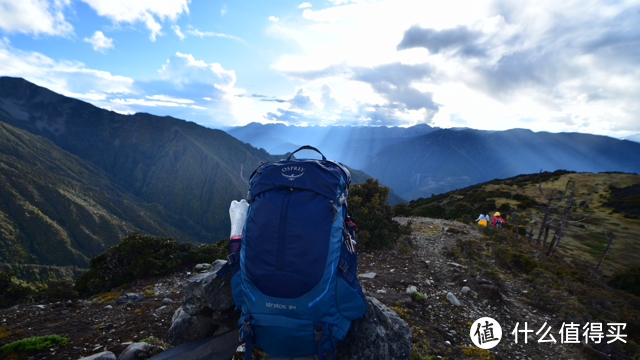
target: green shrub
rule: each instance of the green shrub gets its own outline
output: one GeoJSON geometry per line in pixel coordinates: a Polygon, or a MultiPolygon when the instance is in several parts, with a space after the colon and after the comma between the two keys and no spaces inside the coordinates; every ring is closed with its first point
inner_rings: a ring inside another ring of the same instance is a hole
{"type": "Polygon", "coordinates": [[[46,290],[44,290],[44,296],[49,299],[53,299],[66,300],[78,298],[79,296],[78,292],[74,288],[74,283],[67,281],[53,281],[48,283],[46,290]]]}
{"type": "Polygon", "coordinates": [[[142,235],[134,233],[122,240],[118,245],[110,246],[107,252],[101,254],[90,261],[90,270],[77,279],[75,289],[83,296],[104,292],[141,277],[166,274],[175,271],[178,267],[199,262],[212,262],[217,259],[225,258],[228,253],[226,249],[226,241],[219,241],[218,243],[198,246],[191,243],[181,243],[171,238],[142,235]]]}
{"type": "Polygon", "coordinates": [[[0,348],[0,352],[2,352],[6,355],[13,352],[24,351],[31,351],[40,350],[46,348],[58,346],[67,346],[68,340],[65,336],[55,335],[44,335],[46,336],[33,337],[27,338],[10,343],[1,347],[0,348]]]}
{"type": "Polygon", "coordinates": [[[18,281],[13,274],[8,274],[0,270],[0,308],[8,307],[25,301],[30,297],[35,295],[36,293],[35,289],[18,281]]]}
{"type": "Polygon", "coordinates": [[[392,207],[386,203],[390,188],[379,184],[378,179],[369,178],[363,183],[355,184],[350,187],[348,198],[349,210],[353,212],[355,222],[357,225],[357,236],[359,243],[368,248],[387,248],[396,243],[401,235],[409,233],[410,226],[402,226],[397,222],[393,220],[394,213],[392,207]]]}
{"type": "Polygon", "coordinates": [[[447,218],[446,211],[445,207],[439,204],[431,204],[423,206],[417,208],[414,213],[415,215],[423,217],[427,217],[436,219],[447,218]]]}
{"type": "Polygon", "coordinates": [[[404,217],[412,216],[413,215],[413,211],[408,207],[406,203],[399,203],[393,206],[393,212],[395,216],[404,217]]]}
{"type": "Polygon", "coordinates": [[[619,289],[635,295],[640,297],[640,266],[634,266],[614,273],[608,283],[611,287],[619,289]]]}

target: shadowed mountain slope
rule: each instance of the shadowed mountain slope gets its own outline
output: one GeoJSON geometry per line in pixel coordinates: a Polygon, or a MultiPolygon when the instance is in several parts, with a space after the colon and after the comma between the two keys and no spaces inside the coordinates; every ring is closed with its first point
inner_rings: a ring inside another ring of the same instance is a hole
{"type": "Polygon", "coordinates": [[[195,239],[206,243],[213,242],[228,236],[229,222],[227,211],[230,200],[244,197],[248,188],[247,179],[260,162],[275,159],[270,154],[239,141],[222,131],[205,128],[194,123],[169,117],[160,117],[143,113],[124,115],[101,109],[81,101],[65,97],[21,79],[4,77],[0,81],[0,109],[5,112],[4,122],[50,140],[61,148],[88,161],[105,172],[106,176],[130,195],[139,198],[173,218],[171,225],[195,239]]]}
{"type": "Polygon", "coordinates": [[[640,172],[640,144],[631,141],[621,140],[603,136],[575,133],[535,133],[529,130],[515,129],[504,131],[483,131],[466,129],[457,131],[451,130],[441,130],[388,146],[376,153],[368,164],[362,170],[390,186],[402,197],[409,200],[425,197],[497,178],[506,178],[520,174],[535,173],[541,170],[552,171],[560,169],[584,172],[594,172],[615,171],[636,173],[640,172]]]}
{"type": "MultiPolygon", "coordinates": [[[[171,216],[155,209],[128,195],[118,186],[111,182],[104,171],[88,162],[59,148],[51,141],[0,122],[0,262],[5,263],[88,266],[90,258],[106,250],[106,246],[117,244],[121,238],[134,231],[194,240],[166,223],[171,216]]],[[[0,120],[5,120],[5,114],[0,110],[0,120]]]]}

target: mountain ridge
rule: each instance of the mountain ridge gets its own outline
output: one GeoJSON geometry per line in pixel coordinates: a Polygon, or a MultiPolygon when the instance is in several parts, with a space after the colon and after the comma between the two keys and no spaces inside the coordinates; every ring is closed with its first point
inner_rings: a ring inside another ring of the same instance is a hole
{"type": "Polygon", "coordinates": [[[505,178],[521,174],[534,173],[542,169],[546,171],[563,170],[590,172],[617,171],[636,173],[640,172],[640,156],[633,154],[640,154],[640,144],[598,135],[571,133],[561,133],[535,132],[524,129],[513,129],[504,131],[458,130],[443,129],[389,146],[373,155],[371,161],[362,170],[395,189],[400,196],[409,200],[425,197],[497,178],[505,178]]]}

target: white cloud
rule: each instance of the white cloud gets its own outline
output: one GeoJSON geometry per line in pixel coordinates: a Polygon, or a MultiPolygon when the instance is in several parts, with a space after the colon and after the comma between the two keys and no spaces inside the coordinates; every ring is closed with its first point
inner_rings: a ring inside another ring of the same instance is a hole
{"type": "Polygon", "coordinates": [[[302,3],[297,7],[300,8],[307,8],[312,7],[312,4],[308,2],[304,2],[302,3]]]}
{"type": "Polygon", "coordinates": [[[279,18],[274,16],[270,16],[268,19],[270,20],[268,21],[277,22],[279,21],[279,18]]]}
{"type": "Polygon", "coordinates": [[[180,39],[180,40],[184,40],[186,36],[183,34],[179,26],[177,25],[172,25],[172,28],[176,34],[180,39]]]}
{"type": "Polygon", "coordinates": [[[187,106],[183,104],[167,101],[163,101],[151,100],[151,101],[143,99],[129,98],[125,99],[119,98],[109,100],[113,103],[120,105],[138,105],[155,107],[160,106],[167,106],[172,107],[187,106]]]}
{"type": "Polygon", "coordinates": [[[186,32],[191,35],[201,37],[221,37],[236,40],[244,43],[245,42],[243,39],[230,35],[222,33],[210,32],[203,32],[196,29],[194,30],[187,30],[186,32]]]}
{"type": "Polygon", "coordinates": [[[308,21],[282,20],[269,26],[267,34],[297,44],[296,52],[281,54],[271,68],[290,78],[304,81],[304,88],[312,94],[318,92],[324,84],[330,86],[343,114],[360,114],[363,119],[375,120],[375,116],[393,115],[390,121],[404,121],[408,124],[427,121],[440,126],[458,126],[463,121],[478,129],[500,129],[524,127],[539,131],[582,131],[612,135],[640,127],[640,107],[635,99],[640,98],[640,71],[637,65],[640,45],[640,27],[636,27],[640,6],[637,1],[608,2],[603,0],[590,0],[586,3],[575,0],[560,3],[550,0],[526,4],[515,0],[437,1],[384,0],[376,2],[332,0],[333,5],[319,10],[304,9],[302,17],[308,21]],[[377,114],[366,114],[367,109],[378,109],[377,114]],[[429,72],[413,71],[421,67],[430,68],[429,72]]]}
{"type": "Polygon", "coordinates": [[[183,12],[188,13],[190,0],[167,0],[163,1],[145,0],[81,0],[88,4],[101,16],[107,17],[115,23],[128,23],[132,24],[140,22],[144,23],[151,32],[150,39],[154,42],[157,35],[162,35],[162,26],[157,20],[164,21],[168,19],[174,22],[183,12]]]}
{"type": "Polygon", "coordinates": [[[154,95],[152,96],[146,96],[146,98],[153,100],[166,101],[183,104],[190,104],[194,103],[194,101],[189,99],[182,99],[173,97],[166,95],[154,95]]]}
{"type": "Polygon", "coordinates": [[[226,14],[228,10],[228,8],[226,4],[223,4],[220,11],[221,15],[222,16],[226,15],[226,14]]]}
{"type": "Polygon", "coordinates": [[[55,0],[51,1],[33,0],[0,0],[0,8],[3,12],[0,16],[0,28],[9,33],[16,32],[38,35],[52,35],[67,36],[73,33],[73,26],[67,22],[62,11],[70,4],[70,0],[55,0]]]}
{"type": "Polygon", "coordinates": [[[89,69],[81,62],[57,61],[37,52],[24,51],[13,48],[6,38],[0,44],[0,74],[7,76],[21,77],[27,80],[67,96],[76,96],[88,99],[99,99],[104,98],[104,94],[123,93],[133,93],[133,79],[127,77],[115,75],[105,71],[89,69]]]}
{"type": "Polygon", "coordinates": [[[113,48],[113,39],[107,37],[100,31],[95,31],[91,38],[84,37],[84,41],[90,43],[95,51],[99,51],[104,52],[105,49],[113,48]]]}

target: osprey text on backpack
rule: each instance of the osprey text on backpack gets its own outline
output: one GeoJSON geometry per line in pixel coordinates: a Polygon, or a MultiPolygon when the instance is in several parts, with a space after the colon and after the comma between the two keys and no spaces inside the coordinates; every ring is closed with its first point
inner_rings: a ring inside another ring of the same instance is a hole
{"type": "Polygon", "coordinates": [[[251,348],[255,343],[273,357],[299,357],[317,354],[320,360],[324,359],[325,352],[332,351],[334,355],[337,342],[343,340],[352,321],[366,313],[364,296],[356,275],[357,257],[353,247],[355,225],[347,213],[347,197],[351,174],[343,165],[326,159],[316,148],[304,146],[294,152],[304,149],[314,150],[322,155],[322,160],[291,160],[293,152],[286,160],[261,164],[250,177],[249,205],[241,238],[230,239],[231,254],[228,259],[233,270],[232,283],[234,301],[241,314],[239,322],[240,334],[245,341],[246,357],[251,359],[251,348]]]}

